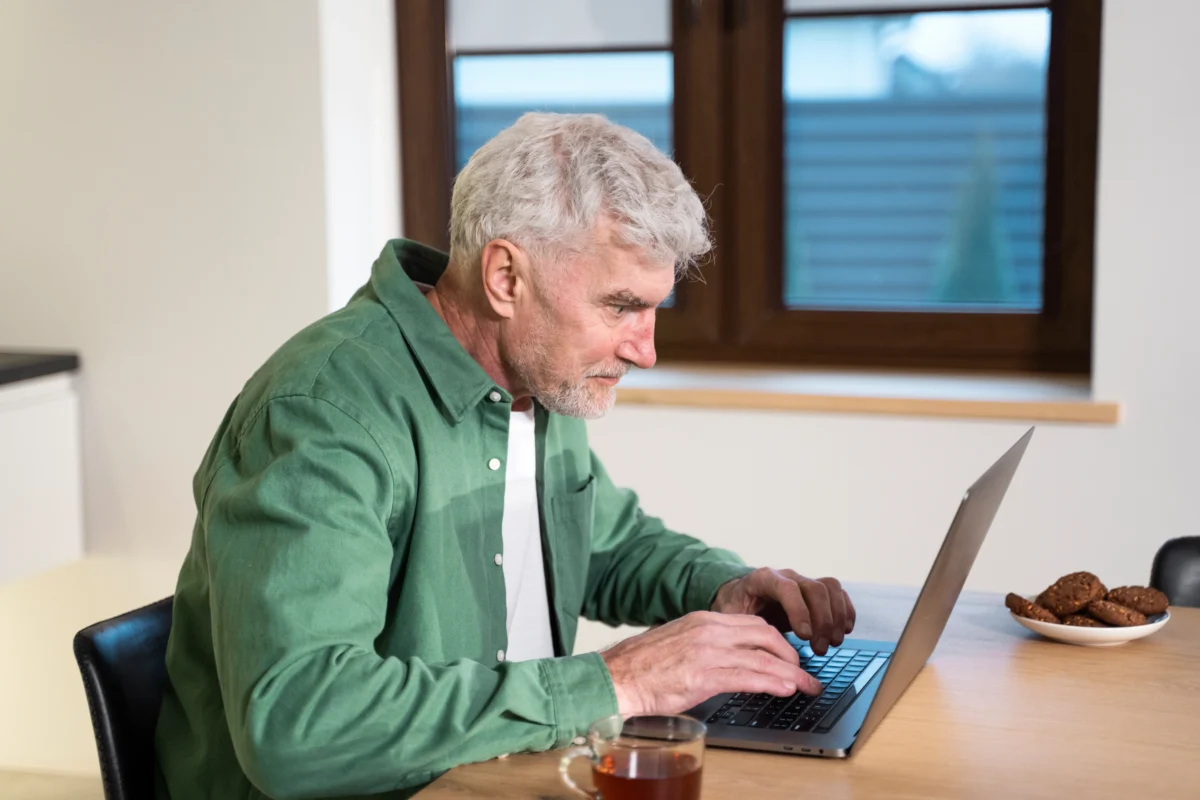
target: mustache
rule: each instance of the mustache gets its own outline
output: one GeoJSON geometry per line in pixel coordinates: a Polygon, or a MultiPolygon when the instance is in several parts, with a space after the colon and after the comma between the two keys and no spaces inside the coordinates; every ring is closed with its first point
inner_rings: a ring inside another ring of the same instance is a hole
{"type": "Polygon", "coordinates": [[[590,373],[585,377],[591,377],[614,378],[618,379],[624,377],[632,367],[634,365],[625,363],[620,365],[605,369],[607,370],[590,373]]]}

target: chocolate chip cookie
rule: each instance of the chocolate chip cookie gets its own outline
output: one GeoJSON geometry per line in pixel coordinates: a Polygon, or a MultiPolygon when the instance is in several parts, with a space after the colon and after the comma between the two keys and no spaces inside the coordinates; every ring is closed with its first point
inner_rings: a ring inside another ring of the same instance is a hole
{"type": "Polygon", "coordinates": [[[1071,614],[1062,619],[1062,624],[1070,626],[1100,628],[1106,628],[1110,626],[1085,614],[1071,614]]]}
{"type": "Polygon", "coordinates": [[[1060,623],[1059,618],[1046,609],[1021,597],[1014,593],[1009,593],[1004,600],[1006,605],[1015,615],[1034,620],[1053,623],[1060,623]]]}
{"type": "Polygon", "coordinates": [[[1097,600],[1090,603],[1087,608],[1089,615],[1112,626],[1125,627],[1143,625],[1147,622],[1146,616],[1138,611],[1106,600],[1097,600]]]}
{"type": "Polygon", "coordinates": [[[1105,599],[1109,601],[1134,610],[1148,616],[1161,614],[1166,611],[1169,603],[1168,597],[1162,592],[1154,588],[1135,586],[1126,586],[1117,588],[1107,593],[1105,599]]]}
{"type": "Polygon", "coordinates": [[[1079,612],[1094,601],[1102,599],[1105,595],[1105,587],[1097,576],[1089,572],[1074,572],[1060,578],[1037,597],[1037,604],[1061,617],[1079,612]]]}

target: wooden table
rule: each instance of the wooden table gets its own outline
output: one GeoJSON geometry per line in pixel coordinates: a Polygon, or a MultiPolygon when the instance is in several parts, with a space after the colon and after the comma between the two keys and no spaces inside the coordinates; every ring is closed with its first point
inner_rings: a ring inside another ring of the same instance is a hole
{"type": "MultiPolygon", "coordinates": [[[[917,800],[944,798],[1154,798],[1200,798],[1200,609],[1172,608],[1172,619],[1158,634],[1111,649],[1058,644],[1038,637],[1011,621],[1000,595],[964,593],[932,658],[862,749],[848,761],[708,748],[703,779],[705,798],[910,798],[917,800]]],[[[516,756],[453,769],[419,795],[422,800],[507,797],[572,798],[556,777],[559,752],[516,756]]],[[[915,590],[851,586],[858,613],[857,637],[897,639],[915,597],[915,590]]]]}

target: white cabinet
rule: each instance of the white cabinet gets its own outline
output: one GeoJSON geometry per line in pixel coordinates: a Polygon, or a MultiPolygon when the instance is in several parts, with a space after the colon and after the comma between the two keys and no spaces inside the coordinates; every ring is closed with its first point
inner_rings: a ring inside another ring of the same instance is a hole
{"type": "Polygon", "coordinates": [[[84,550],[79,401],[74,373],[63,373],[0,385],[0,585],[81,558],[84,550]]]}

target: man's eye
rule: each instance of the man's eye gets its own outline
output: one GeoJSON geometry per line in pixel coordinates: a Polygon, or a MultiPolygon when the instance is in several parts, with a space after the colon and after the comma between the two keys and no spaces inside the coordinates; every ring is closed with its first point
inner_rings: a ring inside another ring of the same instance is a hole
{"type": "Polygon", "coordinates": [[[611,306],[616,316],[620,317],[624,315],[628,310],[628,306],[614,304],[611,306]]]}

